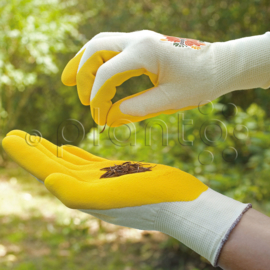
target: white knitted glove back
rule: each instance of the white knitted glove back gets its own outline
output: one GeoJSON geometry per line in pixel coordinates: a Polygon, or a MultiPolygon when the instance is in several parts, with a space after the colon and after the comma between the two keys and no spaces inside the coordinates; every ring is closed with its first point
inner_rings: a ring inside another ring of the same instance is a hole
{"type": "Polygon", "coordinates": [[[135,122],[164,113],[170,114],[180,110],[191,109],[205,103],[231,91],[259,87],[266,88],[270,86],[270,32],[260,36],[249,37],[226,42],[208,43],[190,39],[170,37],[151,31],[144,30],[130,33],[101,33],[90,40],[68,64],[63,72],[62,79],[66,85],[77,85],[79,96],[84,105],[91,105],[92,114],[96,122],[102,125],[106,123],[111,126],[119,126],[118,119],[125,119],[135,122]],[[155,86],[145,91],[123,99],[113,104],[111,100],[115,94],[116,87],[131,77],[140,75],[147,74],[155,86]],[[100,110],[100,115],[94,115],[95,107],[100,110]]]}
{"type": "Polygon", "coordinates": [[[242,216],[251,206],[251,204],[244,204],[218,193],[211,189],[204,192],[195,200],[191,202],[170,202],[134,207],[128,207],[119,209],[101,210],[95,210],[85,209],[80,211],[85,212],[105,221],[113,224],[135,228],[143,230],[154,230],[162,232],[171,236],[177,239],[196,252],[210,261],[213,266],[217,266],[219,256],[222,248],[234,227],[238,224],[242,216]]]}

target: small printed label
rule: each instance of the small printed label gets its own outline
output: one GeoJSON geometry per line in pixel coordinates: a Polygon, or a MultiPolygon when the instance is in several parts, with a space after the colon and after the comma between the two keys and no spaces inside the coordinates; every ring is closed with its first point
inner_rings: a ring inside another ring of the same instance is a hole
{"type": "Polygon", "coordinates": [[[165,36],[163,37],[165,38],[160,40],[163,41],[171,42],[173,46],[178,47],[188,47],[193,49],[198,50],[202,48],[202,46],[205,46],[206,44],[198,40],[183,38],[173,37],[169,36],[165,36]]]}

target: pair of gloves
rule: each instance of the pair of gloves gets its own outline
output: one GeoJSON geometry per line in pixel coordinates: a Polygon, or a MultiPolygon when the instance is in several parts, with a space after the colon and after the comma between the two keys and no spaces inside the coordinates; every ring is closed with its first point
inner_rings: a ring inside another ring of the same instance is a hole
{"type": "MultiPolygon", "coordinates": [[[[259,87],[266,88],[270,86],[270,33],[258,36],[221,43],[208,43],[195,40],[165,36],[151,31],[141,31],[130,33],[103,33],[96,36],[86,44],[68,64],[63,72],[62,79],[65,85],[77,85],[80,100],[85,105],[91,105],[92,114],[95,121],[100,125],[118,126],[124,123],[140,121],[164,113],[168,114],[196,107],[233,90],[259,87]],[[116,87],[131,77],[147,74],[154,85],[153,88],[123,99],[113,104],[111,100],[115,94],[116,87]]],[[[5,150],[10,157],[39,180],[45,184],[46,188],[68,207],[83,211],[110,223],[145,230],[156,230],[167,234],[177,239],[207,259],[216,267],[220,252],[230,233],[251,205],[242,203],[215,192],[193,176],[178,169],[158,164],[148,172],[125,175],[113,178],[99,178],[105,172],[100,169],[122,163],[124,161],[110,161],[93,155],[73,146],[62,146],[62,158],[57,157],[59,148],[42,138],[36,146],[30,146],[26,141],[27,133],[16,130],[7,134],[2,143],[5,150]]]]}

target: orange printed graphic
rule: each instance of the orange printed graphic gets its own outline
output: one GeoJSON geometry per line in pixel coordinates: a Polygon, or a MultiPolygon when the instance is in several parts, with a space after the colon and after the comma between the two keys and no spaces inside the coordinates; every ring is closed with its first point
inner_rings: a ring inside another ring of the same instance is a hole
{"type": "Polygon", "coordinates": [[[173,42],[173,45],[176,47],[189,47],[193,49],[197,49],[197,50],[201,49],[201,46],[205,46],[206,44],[198,40],[183,38],[174,37],[170,36],[165,36],[165,38],[160,40],[165,41],[173,42]]]}

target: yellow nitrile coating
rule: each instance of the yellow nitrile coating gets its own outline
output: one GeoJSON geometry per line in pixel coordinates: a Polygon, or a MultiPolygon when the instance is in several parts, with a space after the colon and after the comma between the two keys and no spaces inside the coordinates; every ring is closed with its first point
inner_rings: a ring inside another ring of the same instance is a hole
{"type": "Polygon", "coordinates": [[[196,106],[189,106],[181,109],[173,110],[167,110],[155,113],[144,115],[146,116],[134,116],[125,114],[121,111],[120,106],[123,101],[127,100],[144,93],[145,92],[150,90],[152,89],[149,89],[142,92],[133,95],[122,99],[113,104],[109,111],[107,118],[107,125],[111,127],[116,127],[120,126],[124,124],[127,124],[131,122],[139,122],[143,120],[155,117],[162,114],[173,114],[180,111],[190,110],[198,107],[196,106]]]}
{"type": "Polygon", "coordinates": [[[69,61],[62,74],[62,81],[65,85],[70,86],[77,85],[77,89],[80,100],[83,105],[90,105],[90,100],[91,92],[94,82],[96,74],[100,66],[105,62],[116,56],[119,52],[103,50],[96,52],[92,56],[88,58],[78,72],[79,64],[83,55],[86,50],[82,50],[79,54],[69,61]]]}
{"type": "MultiPolygon", "coordinates": [[[[68,166],[63,166],[64,160],[58,161],[58,158],[53,156],[45,147],[40,144],[36,146],[29,146],[23,138],[14,135],[10,135],[12,136],[5,137],[2,142],[3,147],[8,155],[16,162],[25,169],[40,180],[43,181],[51,174],[57,171],[64,173],[69,174],[70,172],[67,167],[68,166]]],[[[72,166],[76,165],[70,164],[72,166]]]]}
{"type": "Polygon", "coordinates": [[[63,145],[62,148],[66,151],[70,153],[74,156],[74,158],[80,157],[82,160],[91,161],[91,162],[94,161],[98,162],[105,161],[106,159],[96,156],[85,151],[77,147],[75,147],[71,145],[63,145]]]}
{"type": "Polygon", "coordinates": [[[83,50],[68,62],[68,63],[65,67],[62,73],[61,80],[64,85],[68,86],[72,86],[76,85],[76,77],[80,61],[85,49],[83,50]]]}
{"type": "Polygon", "coordinates": [[[124,114],[120,109],[121,103],[126,100],[142,94],[147,91],[151,90],[152,88],[122,99],[114,104],[111,101],[115,95],[117,86],[119,86],[124,82],[132,77],[139,76],[143,74],[148,75],[154,86],[158,86],[158,76],[150,72],[143,68],[134,70],[129,70],[115,75],[106,81],[98,91],[90,103],[90,97],[96,74],[101,65],[121,52],[102,50],[95,53],[90,57],[86,61],[77,73],[79,64],[82,56],[86,50],[82,50],[79,54],[69,61],[62,74],[62,82],[66,85],[72,86],[77,84],[77,91],[82,104],[87,105],[91,105],[91,111],[94,121],[99,125],[106,125],[113,127],[121,126],[124,123],[137,122],[163,114],[172,114],[181,111],[189,110],[198,107],[196,106],[191,106],[183,108],[179,110],[168,110],[150,114],[143,116],[135,116],[124,114]]]}
{"type": "Polygon", "coordinates": [[[99,125],[105,125],[107,121],[107,116],[109,112],[112,105],[111,99],[115,96],[116,92],[116,87],[121,85],[124,82],[130,78],[133,77],[139,76],[146,73],[147,72],[146,70],[142,68],[143,69],[132,70],[126,71],[115,75],[109,79],[104,83],[90,103],[91,107],[92,116],[95,122],[99,125]],[[94,113],[94,111],[98,108],[99,110],[99,114],[94,113]]]}
{"type": "MultiPolygon", "coordinates": [[[[201,193],[209,189],[206,185],[193,176],[178,169],[163,165],[158,165],[149,172],[125,175],[120,177],[99,179],[104,172],[99,169],[121,163],[124,161],[112,161],[108,160],[102,161],[95,161],[95,156],[89,161],[88,165],[80,165],[72,164],[72,159],[68,162],[57,157],[51,153],[48,149],[53,147],[52,143],[40,144],[36,146],[31,146],[26,143],[24,139],[16,135],[8,135],[2,142],[3,147],[9,156],[20,165],[40,180],[44,182],[49,191],[61,200],[66,205],[71,208],[88,209],[101,209],[99,210],[118,208],[137,206],[166,202],[183,201],[192,201],[199,197],[201,193]]],[[[64,150],[64,154],[74,155],[74,160],[82,159],[83,160],[90,159],[91,155],[88,155],[84,150],[80,149],[71,153],[64,150]]]]}
{"type": "MultiPolygon", "coordinates": [[[[101,209],[99,210],[138,206],[165,202],[184,201],[192,201],[199,197],[202,193],[209,188],[193,176],[185,173],[179,170],[172,170],[172,168],[162,165],[158,165],[150,172],[125,175],[120,177],[101,179],[93,183],[89,182],[87,183],[79,181],[73,177],[59,174],[50,176],[45,180],[45,184],[49,191],[61,200],[68,207],[76,209],[101,209]]],[[[115,164],[120,164],[124,161],[113,162],[109,161],[96,168],[97,170],[91,172],[91,177],[100,177],[104,172],[98,169],[115,164]]]]}
{"type": "MultiPolygon", "coordinates": [[[[139,69],[126,71],[115,75],[105,82],[96,95],[90,103],[91,107],[92,116],[95,122],[99,125],[103,125],[108,124],[107,119],[109,116],[113,105],[111,101],[114,96],[115,96],[116,92],[116,87],[121,85],[122,83],[126,81],[132,77],[140,76],[144,74],[148,76],[153,84],[156,86],[158,81],[157,75],[150,72],[143,68],[139,69]],[[99,114],[96,114],[94,111],[98,108],[99,110],[99,114]]],[[[118,101],[121,102],[128,98],[125,98],[118,101]]],[[[131,97],[144,93],[142,92],[132,96],[131,97]]],[[[145,90],[147,91],[151,89],[145,90]]]]}
{"type": "Polygon", "coordinates": [[[89,58],[87,60],[80,69],[77,75],[77,87],[79,98],[83,105],[90,105],[90,100],[91,92],[97,72],[100,66],[105,62],[109,60],[118,54],[119,54],[119,52],[109,51],[99,51],[95,53],[89,58]]]}
{"type": "MultiPolygon", "coordinates": [[[[80,158],[75,155],[69,153],[69,148],[71,152],[72,150],[70,149],[75,147],[64,146],[60,147],[53,144],[46,140],[46,139],[38,137],[37,142],[38,140],[40,145],[44,146],[44,151],[48,151],[52,153],[52,157],[59,157],[59,162],[69,164],[70,166],[77,165],[89,165],[89,160],[85,160],[80,158]],[[61,149],[63,149],[67,152],[62,155],[63,151],[63,150],[61,149]]],[[[25,144],[27,140],[29,140],[28,136],[35,137],[37,136],[30,135],[23,131],[17,130],[13,130],[6,135],[8,136],[15,135],[25,140],[25,144]]],[[[92,155],[94,157],[98,160],[98,159],[102,159],[100,158],[92,155]]]]}
{"type": "Polygon", "coordinates": [[[189,106],[181,109],[171,110],[167,110],[142,116],[134,116],[125,114],[120,111],[120,106],[123,101],[127,100],[151,90],[152,88],[146,90],[127,97],[120,100],[113,104],[112,105],[111,99],[115,96],[116,92],[116,87],[121,85],[124,82],[132,77],[139,76],[143,74],[148,75],[155,87],[158,85],[158,76],[142,68],[143,69],[132,70],[126,71],[115,75],[109,79],[104,83],[90,103],[92,116],[95,122],[99,125],[104,125],[106,124],[111,127],[116,127],[131,122],[137,122],[163,114],[173,114],[177,112],[182,111],[193,109],[198,106],[189,106]],[[98,113],[96,113],[96,109],[98,109],[98,113]]]}

